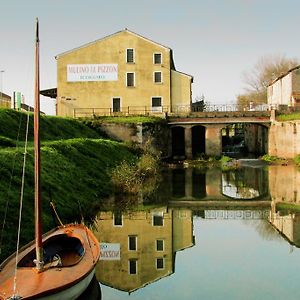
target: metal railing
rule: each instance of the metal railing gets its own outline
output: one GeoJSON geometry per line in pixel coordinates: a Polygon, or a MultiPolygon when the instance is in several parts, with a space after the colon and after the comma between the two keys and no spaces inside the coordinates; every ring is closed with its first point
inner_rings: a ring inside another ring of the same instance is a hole
{"type": "Polygon", "coordinates": [[[170,113],[176,115],[205,112],[246,112],[264,112],[270,110],[270,108],[267,104],[252,106],[247,105],[229,104],[221,104],[197,106],[192,104],[192,105],[162,106],[153,107],[149,106],[131,106],[121,107],[117,109],[109,108],[73,108],[73,114],[74,118],[96,117],[99,116],[118,116],[141,115],[156,115],[170,113]]]}
{"type": "Polygon", "coordinates": [[[94,117],[101,116],[117,116],[140,115],[155,115],[164,114],[169,112],[169,107],[167,106],[152,107],[146,106],[129,106],[125,107],[121,107],[120,109],[115,110],[112,108],[76,108],[73,110],[73,114],[74,118],[94,117]]]}

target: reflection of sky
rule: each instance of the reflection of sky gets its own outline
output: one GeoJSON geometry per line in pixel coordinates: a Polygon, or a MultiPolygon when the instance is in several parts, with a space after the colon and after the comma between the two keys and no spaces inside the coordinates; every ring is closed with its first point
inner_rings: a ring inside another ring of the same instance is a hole
{"type": "Polygon", "coordinates": [[[186,250],[177,253],[176,258],[175,273],[168,277],[137,291],[130,295],[102,286],[102,298],[111,300],[120,299],[206,299],[212,300],[223,299],[262,299],[266,300],[287,299],[291,300],[300,298],[299,282],[300,258],[300,250],[296,249],[290,254],[290,245],[281,238],[272,240],[263,239],[256,229],[258,224],[253,221],[241,220],[206,220],[195,218],[194,223],[195,246],[186,250]]]}
{"type": "Polygon", "coordinates": [[[243,199],[248,199],[255,198],[259,196],[259,191],[251,187],[246,187],[248,186],[243,187],[239,187],[235,185],[231,182],[227,181],[223,173],[222,178],[222,193],[227,196],[234,198],[243,199]]]}

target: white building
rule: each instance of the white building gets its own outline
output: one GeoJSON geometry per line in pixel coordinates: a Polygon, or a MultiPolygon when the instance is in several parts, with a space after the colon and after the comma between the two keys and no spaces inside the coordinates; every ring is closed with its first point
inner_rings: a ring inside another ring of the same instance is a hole
{"type": "Polygon", "coordinates": [[[284,106],[295,107],[300,107],[300,64],[287,72],[283,74],[272,82],[270,84],[267,89],[267,93],[268,105],[272,107],[284,106]]]}

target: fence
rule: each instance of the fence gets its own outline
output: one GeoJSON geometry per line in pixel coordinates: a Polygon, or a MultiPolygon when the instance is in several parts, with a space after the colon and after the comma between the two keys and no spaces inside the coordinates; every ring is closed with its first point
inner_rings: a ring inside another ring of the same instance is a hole
{"type": "Polygon", "coordinates": [[[74,118],[79,118],[101,116],[117,116],[140,115],[156,115],[168,113],[177,114],[185,114],[201,112],[243,112],[247,111],[258,112],[266,111],[270,108],[266,104],[253,106],[240,105],[236,104],[228,104],[208,105],[206,104],[200,107],[201,106],[191,105],[178,105],[170,107],[168,106],[159,106],[155,107],[147,106],[133,106],[121,107],[116,110],[112,108],[74,108],[73,113],[74,118]]]}

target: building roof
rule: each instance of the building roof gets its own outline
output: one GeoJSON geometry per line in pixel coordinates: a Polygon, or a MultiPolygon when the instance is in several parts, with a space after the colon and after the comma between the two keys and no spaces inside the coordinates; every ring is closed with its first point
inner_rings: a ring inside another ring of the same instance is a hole
{"type": "Polygon", "coordinates": [[[268,86],[274,85],[273,84],[287,75],[295,70],[296,70],[300,68],[300,65],[298,65],[288,70],[287,72],[283,73],[278,77],[274,80],[270,82],[268,86]]]}
{"type": "Polygon", "coordinates": [[[174,69],[175,70],[171,70],[173,71],[183,75],[191,78],[192,84],[193,82],[194,77],[192,75],[182,72],[179,71],[174,69]]]}
{"type": "Polygon", "coordinates": [[[10,100],[11,98],[12,97],[8,95],[3,92],[0,91],[0,99],[6,100],[10,100]]]}
{"type": "Polygon", "coordinates": [[[67,51],[62,53],[55,56],[56,59],[62,56],[72,52],[88,46],[92,45],[96,43],[120,34],[121,33],[126,32],[136,36],[145,40],[156,45],[158,45],[166,49],[168,49],[171,51],[172,49],[161,44],[153,41],[154,40],[149,39],[138,34],[125,28],[125,29],[112,34],[96,40],[92,42],[90,42],[78,47],[67,51]]]}
{"type": "Polygon", "coordinates": [[[57,96],[57,88],[49,88],[51,89],[41,90],[40,93],[41,95],[52,98],[56,98],[57,96]]]}

